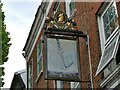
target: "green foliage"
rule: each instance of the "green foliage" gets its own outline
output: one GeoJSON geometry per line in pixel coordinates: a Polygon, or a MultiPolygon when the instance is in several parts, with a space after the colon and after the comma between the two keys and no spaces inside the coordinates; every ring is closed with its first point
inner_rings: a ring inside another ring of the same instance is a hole
{"type": "Polygon", "coordinates": [[[10,33],[6,31],[6,25],[4,24],[5,16],[3,11],[2,13],[2,3],[0,3],[0,25],[1,23],[0,28],[0,58],[1,56],[0,61],[0,65],[4,64],[4,61],[5,63],[8,59],[9,48],[11,45],[11,43],[9,43],[10,39],[9,34],[10,33]]]}
{"type": "Polygon", "coordinates": [[[5,67],[0,67],[0,77],[5,75],[4,68],[5,67]]]}
{"type": "MultiPolygon", "coordinates": [[[[6,62],[8,59],[8,57],[9,49],[11,45],[12,44],[8,41],[10,41],[9,32],[6,31],[6,26],[4,22],[5,18],[4,11],[3,13],[2,8],[3,5],[0,0],[0,65],[3,65],[5,61],[6,62]]],[[[0,87],[3,87],[4,83],[3,80],[5,80],[1,77],[5,75],[4,69],[5,68],[0,66],[0,87]]]]}
{"type": "MultiPolygon", "coordinates": [[[[4,79],[0,77],[0,87],[2,87],[5,83],[3,81],[4,79]]],[[[1,89],[0,88],[0,90],[1,90],[1,89]]]]}
{"type": "Polygon", "coordinates": [[[5,75],[4,68],[5,67],[0,67],[0,87],[1,87],[5,84],[3,80],[5,80],[1,77],[5,75]]]}

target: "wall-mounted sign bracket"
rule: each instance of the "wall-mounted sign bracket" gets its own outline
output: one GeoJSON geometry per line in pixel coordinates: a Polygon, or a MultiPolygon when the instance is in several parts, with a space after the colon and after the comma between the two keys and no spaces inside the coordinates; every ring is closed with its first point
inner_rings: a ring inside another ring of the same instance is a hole
{"type": "Polygon", "coordinates": [[[57,12],[54,17],[47,17],[45,21],[45,25],[46,25],[44,33],[44,54],[45,78],[47,80],[55,80],[70,81],[86,83],[90,83],[90,87],[91,89],[93,88],[92,75],[92,70],[90,54],[89,39],[89,37],[87,33],[85,35],[82,31],[78,30],[77,24],[76,24],[75,20],[68,18],[67,16],[64,12],[60,11],[61,12],[57,12]],[[88,48],[89,59],[90,69],[90,80],[82,80],[81,70],[80,62],[80,51],[79,39],[80,37],[85,39],[86,45],[88,48]]]}
{"type": "Polygon", "coordinates": [[[67,29],[53,28],[48,28],[44,33],[44,34],[48,35],[46,34],[51,35],[58,35],[71,36],[83,37],[87,38],[87,35],[85,33],[84,35],[82,31],[75,30],[67,29]]]}

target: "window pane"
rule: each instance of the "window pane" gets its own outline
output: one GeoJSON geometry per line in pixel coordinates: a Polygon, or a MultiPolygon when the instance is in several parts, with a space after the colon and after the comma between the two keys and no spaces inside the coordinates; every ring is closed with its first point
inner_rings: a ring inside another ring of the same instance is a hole
{"type": "Polygon", "coordinates": [[[42,62],[41,58],[38,62],[37,71],[38,69],[38,74],[40,74],[42,69],[42,62]]]}
{"type": "Polygon", "coordinates": [[[115,18],[113,18],[113,19],[110,23],[110,29],[111,33],[115,30],[116,26],[115,25],[115,18]]]}
{"type": "Polygon", "coordinates": [[[42,40],[41,40],[38,46],[38,51],[37,49],[38,53],[37,64],[37,74],[39,75],[41,73],[42,67],[42,40]]]}
{"type": "Polygon", "coordinates": [[[75,8],[75,1],[73,0],[71,0],[71,2],[69,6],[70,8],[70,14],[72,14],[75,8]]]}
{"type": "Polygon", "coordinates": [[[111,5],[108,10],[108,14],[109,20],[110,22],[113,17],[114,15],[113,11],[114,13],[113,8],[115,8],[111,5]]]}
{"type": "Polygon", "coordinates": [[[105,32],[105,38],[107,39],[112,33],[116,28],[118,25],[118,18],[116,6],[115,2],[112,3],[112,4],[108,9],[103,16],[103,20],[105,32]]]}
{"type": "Polygon", "coordinates": [[[38,67],[39,70],[39,74],[41,72],[42,68],[42,64],[41,57],[38,64],[39,68],[38,67]]]}
{"type": "Polygon", "coordinates": [[[41,41],[38,46],[38,58],[40,56],[41,52],[41,44],[42,46],[41,41]]]}
{"type": "Polygon", "coordinates": [[[103,17],[104,27],[105,29],[108,24],[108,16],[107,12],[106,12],[103,17]]]}
{"type": "Polygon", "coordinates": [[[109,37],[111,33],[110,29],[110,25],[108,25],[105,30],[105,37],[108,38],[109,37]]]}
{"type": "Polygon", "coordinates": [[[64,90],[64,81],[57,81],[57,90],[64,90]]]}
{"type": "Polygon", "coordinates": [[[118,16],[119,15],[115,14],[115,20],[114,18],[115,22],[115,27],[119,26],[118,20],[118,16]]]}
{"type": "Polygon", "coordinates": [[[113,59],[109,65],[108,63],[108,65],[105,69],[104,73],[104,77],[106,77],[111,74],[116,67],[116,59],[113,59]]]}
{"type": "Polygon", "coordinates": [[[61,11],[61,8],[59,3],[57,11],[61,11]]]}

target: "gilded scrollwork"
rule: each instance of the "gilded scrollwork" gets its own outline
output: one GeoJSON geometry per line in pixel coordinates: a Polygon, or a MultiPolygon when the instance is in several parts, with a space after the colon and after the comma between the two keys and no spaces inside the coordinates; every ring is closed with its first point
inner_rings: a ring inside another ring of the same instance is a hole
{"type": "Polygon", "coordinates": [[[45,23],[47,24],[47,28],[57,28],[68,29],[77,30],[78,28],[77,29],[77,25],[75,21],[76,20],[71,19],[73,18],[68,18],[66,14],[62,11],[57,12],[53,17],[48,17],[46,18],[45,23]]]}

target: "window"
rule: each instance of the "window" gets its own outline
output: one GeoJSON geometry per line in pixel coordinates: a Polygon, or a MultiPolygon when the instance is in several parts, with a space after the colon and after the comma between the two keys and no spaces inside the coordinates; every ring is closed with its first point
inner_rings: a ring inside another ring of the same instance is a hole
{"type": "Polygon", "coordinates": [[[76,9],[75,8],[75,0],[66,0],[66,12],[68,16],[69,17],[75,16],[74,15],[74,13],[76,9]]]}
{"type": "Polygon", "coordinates": [[[74,13],[75,7],[75,0],[71,0],[70,5],[69,3],[70,15],[72,15],[73,11],[74,13]]]}
{"type": "Polygon", "coordinates": [[[115,0],[114,2],[109,2],[108,4],[108,2],[103,4],[103,5],[98,13],[98,23],[100,35],[101,41],[101,48],[103,51],[106,42],[110,40],[108,39],[111,39],[112,35],[117,31],[119,26],[118,21],[118,17],[116,5],[116,4],[115,0]]]}
{"type": "Polygon", "coordinates": [[[37,50],[37,74],[40,75],[42,71],[42,50],[43,46],[42,41],[42,36],[41,39],[38,45],[37,50]]]}
{"type": "Polygon", "coordinates": [[[81,90],[81,84],[78,82],[71,82],[71,90],[79,90],[77,89],[81,90]]]}
{"type": "Polygon", "coordinates": [[[60,0],[57,0],[55,4],[53,9],[54,13],[54,14],[59,11],[61,11],[60,2],[60,0]]]}
{"type": "MultiPolygon", "coordinates": [[[[31,62],[28,66],[28,88],[30,89],[34,87],[32,87],[33,83],[33,70],[32,63],[34,62],[31,62]]],[[[33,60],[32,59],[32,61],[33,61],[33,60]]]]}
{"type": "Polygon", "coordinates": [[[117,10],[115,2],[113,2],[107,10],[108,11],[104,12],[104,14],[102,16],[104,27],[105,35],[105,39],[109,39],[108,38],[116,28],[118,25],[118,19],[117,10]]]}
{"type": "Polygon", "coordinates": [[[96,75],[99,74],[99,73],[107,68],[107,71],[109,71],[113,70],[113,65],[115,68],[116,63],[117,65],[116,60],[117,62],[116,53],[118,52],[119,44],[119,39],[120,33],[118,27],[119,29],[118,18],[116,4],[116,2],[112,0],[111,2],[104,2],[104,3],[99,12],[98,13],[98,23],[100,36],[101,46],[102,54],[99,65],[97,71],[96,75]]]}
{"type": "Polygon", "coordinates": [[[64,81],[57,81],[57,90],[64,90],[64,81]]]}
{"type": "MultiPolygon", "coordinates": [[[[103,51],[103,53],[101,57],[100,63],[98,67],[97,73],[99,73],[113,60],[115,60],[116,53],[118,50],[119,44],[119,40],[120,34],[118,31],[117,35],[115,35],[108,45],[106,45],[103,51]]],[[[111,68],[111,66],[110,64],[108,68],[111,68]]],[[[110,63],[112,64],[114,63],[110,63]]],[[[113,65],[113,66],[114,66],[115,65],[113,65]]]]}

